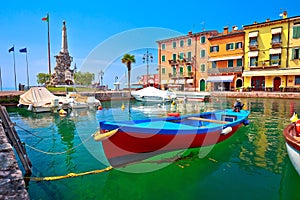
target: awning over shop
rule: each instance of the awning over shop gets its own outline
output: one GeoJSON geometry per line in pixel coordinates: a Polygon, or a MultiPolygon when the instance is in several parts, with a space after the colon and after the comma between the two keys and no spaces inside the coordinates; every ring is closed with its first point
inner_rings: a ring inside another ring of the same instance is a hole
{"type": "Polygon", "coordinates": [[[167,84],[167,80],[161,80],[161,84],[167,84]]]}
{"type": "Polygon", "coordinates": [[[231,60],[240,59],[244,56],[232,56],[228,57],[221,57],[213,58],[209,58],[208,61],[216,61],[227,60],[231,60]]]}
{"type": "Polygon", "coordinates": [[[277,48],[275,49],[271,49],[269,50],[269,54],[281,54],[281,48],[277,48]]]}
{"type": "Polygon", "coordinates": [[[248,53],[248,57],[257,57],[258,55],[258,51],[249,51],[248,53]]]}
{"type": "Polygon", "coordinates": [[[277,28],[271,29],[271,34],[280,34],[282,32],[282,28],[281,27],[277,28]]]}
{"type": "Polygon", "coordinates": [[[279,69],[281,70],[277,69],[279,70],[269,70],[253,71],[244,71],[242,75],[243,76],[245,77],[250,76],[272,76],[289,75],[300,75],[300,69],[279,69]]]}
{"type": "Polygon", "coordinates": [[[231,76],[208,76],[207,82],[232,82],[234,77],[234,75],[229,75],[231,76]]]}
{"type": "Polygon", "coordinates": [[[187,79],[187,83],[193,83],[195,81],[192,79],[187,79]]]}
{"type": "Polygon", "coordinates": [[[257,37],[258,35],[258,31],[254,31],[256,32],[250,32],[249,34],[249,38],[253,37],[257,37]]]}
{"type": "Polygon", "coordinates": [[[179,79],[181,80],[176,80],[176,82],[174,83],[184,84],[185,80],[183,79],[179,79]]]}

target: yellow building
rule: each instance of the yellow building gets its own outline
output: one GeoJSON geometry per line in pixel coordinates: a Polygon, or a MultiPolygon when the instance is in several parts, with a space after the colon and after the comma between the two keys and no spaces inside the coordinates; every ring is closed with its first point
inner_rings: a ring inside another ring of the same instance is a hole
{"type": "Polygon", "coordinates": [[[208,37],[212,36],[217,34],[217,31],[204,31],[199,33],[194,33],[190,32],[186,35],[157,41],[158,46],[158,50],[159,80],[161,87],[165,89],[172,88],[176,90],[195,91],[205,91],[206,87],[207,69],[209,44],[208,37]]]}
{"type": "Polygon", "coordinates": [[[281,19],[271,21],[268,19],[264,22],[260,23],[254,22],[253,24],[244,26],[245,37],[244,58],[244,69],[243,73],[244,81],[244,87],[251,87],[258,91],[278,91],[283,87],[289,90],[300,87],[300,67],[298,63],[299,58],[300,36],[300,28],[298,29],[300,25],[300,17],[287,18],[286,12],[281,19]]]}

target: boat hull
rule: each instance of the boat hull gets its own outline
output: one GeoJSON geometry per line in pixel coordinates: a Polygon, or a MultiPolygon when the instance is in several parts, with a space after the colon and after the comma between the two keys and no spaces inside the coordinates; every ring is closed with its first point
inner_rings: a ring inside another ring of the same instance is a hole
{"type": "Polygon", "coordinates": [[[148,87],[140,90],[131,92],[131,94],[137,101],[150,102],[168,102],[172,101],[176,99],[176,94],[168,91],[164,91],[153,87],[148,87]]]}
{"type": "Polygon", "coordinates": [[[168,98],[164,98],[156,96],[144,96],[136,95],[132,95],[137,101],[150,102],[170,102],[174,99],[168,98]]]}
{"type": "Polygon", "coordinates": [[[190,117],[170,117],[163,120],[158,119],[133,121],[132,124],[123,125],[121,124],[116,125],[115,123],[100,122],[100,128],[105,131],[110,131],[116,129],[118,129],[117,133],[103,141],[102,142],[103,147],[106,157],[112,166],[118,166],[140,160],[159,154],[170,151],[214,145],[225,140],[233,135],[244,123],[248,115],[247,113],[246,117],[240,119],[234,122],[227,122],[210,119],[206,119],[189,116],[190,117]],[[205,122],[197,120],[198,119],[204,120],[205,122]]]}
{"type": "Polygon", "coordinates": [[[295,129],[295,124],[293,123],[289,125],[284,129],[284,137],[286,142],[286,146],[289,158],[290,158],[290,160],[298,174],[300,175],[300,138],[295,129]]]}
{"type": "Polygon", "coordinates": [[[143,159],[166,152],[176,150],[201,147],[204,146],[208,146],[216,144],[225,140],[231,136],[239,129],[242,124],[237,125],[232,127],[232,131],[227,134],[222,134],[222,129],[200,133],[181,134],[179,131],[178,134],[158,133],[160,134],[145,134],[144,133],[142,137],[141,134],[133,132],[127,132],[119,131],[115,137],[113,136],[106,140],[102,141],[102,144],[107,158],[112,166],[119,166],[133,161],[137,161],[143,159]]]}

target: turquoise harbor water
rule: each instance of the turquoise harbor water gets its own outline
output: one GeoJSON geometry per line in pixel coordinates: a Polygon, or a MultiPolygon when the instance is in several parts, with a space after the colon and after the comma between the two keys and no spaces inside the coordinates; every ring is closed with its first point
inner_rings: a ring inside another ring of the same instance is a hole
{"type": "MultiPolygon", "coordinates": [[[[300,112],[300,101],[294,100],[262,99],[243,99],[247,109],[251,110],[249,126],[243,127],[229,139],[210,148],[202,148],[173,152],[155,157],[152,161],[144,164],[137,164],[123,168],[118,168],[107,172],[53,181],[29,181],[27,186],[31,199],[131,199],[258,199],[300,199],[299,187],[300,183],[300,178],[294,169],[288,157],[282,133],[285,126],[289,124],[289,119],[294,111],[300,112]],[[178,155],[182,156],[178,160],[178,155]]],[[[17,124],[16,129],[22,141],[26,144],[26,148],[33,166],[33,177],[43,177],[65,175],[69,173],[78,173],[100,169],[107,167],[101,144],[90,138],[97,128],[99,120],[124,120],[155,116],[165,113],[155,105],[142,107],[141,103],[132,102],[130,111],[128,110],[128,102],[103,102],[103,111],[85,110],[80,110],[70,113],[68,117],[62,119],[57,114],[49,113],[35,114],[14,108],[8,109],[11,119],[17,124]],[[120,109],[124,103],[125,109],[120,109]]],[[[178,109],[183,113],[191,113],[200,112],[217,108],[231,108],[235,99],[213,99],[211,103],[178,104],[178,109]]]]}

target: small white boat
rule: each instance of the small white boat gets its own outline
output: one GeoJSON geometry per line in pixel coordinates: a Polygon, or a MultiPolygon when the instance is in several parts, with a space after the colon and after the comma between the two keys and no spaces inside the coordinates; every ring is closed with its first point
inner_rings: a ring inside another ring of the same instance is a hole
{"type": "Polygon", "coordinates": [[[28,90],[28,91],[21,95],[20,96],[19,102],[18,106],[20,107],[24,106],[28,106],[28,110],[36,113],[43,112],[56,112],[61,109],[67,109],[69,104],[68,100],[66,98],[57,96],[53,94],[48,90],[44,87],[33,87],[28,90]]]}
{"type": "Polygon", "coordinates": [[[139,101],[158,102],[170,102],[176,99],[176,94],[167,90],[165,91],[152,87],[147,87],[140,90],[134,91],[131,92],[131,94],[135,99],[139,101]]]}
{"type": "Polygon", "coordinates": [[[101,102],[93,96],[83,96],[77,93],[71,92],[73,93],[69,93],[67,96],[69,103],[69,107],[72,109],[80,109],[89,108],[93,108],[97,107],[101,105],[101,102]]]}
{"type": "Polygon", "coordinates": [[[210,93],[206,92],[181,92],[177,91],[176,94],[178,99],[182,99],[183,101],[187,101],[204,102],[209,102],[210,100],[210,93]]]}

